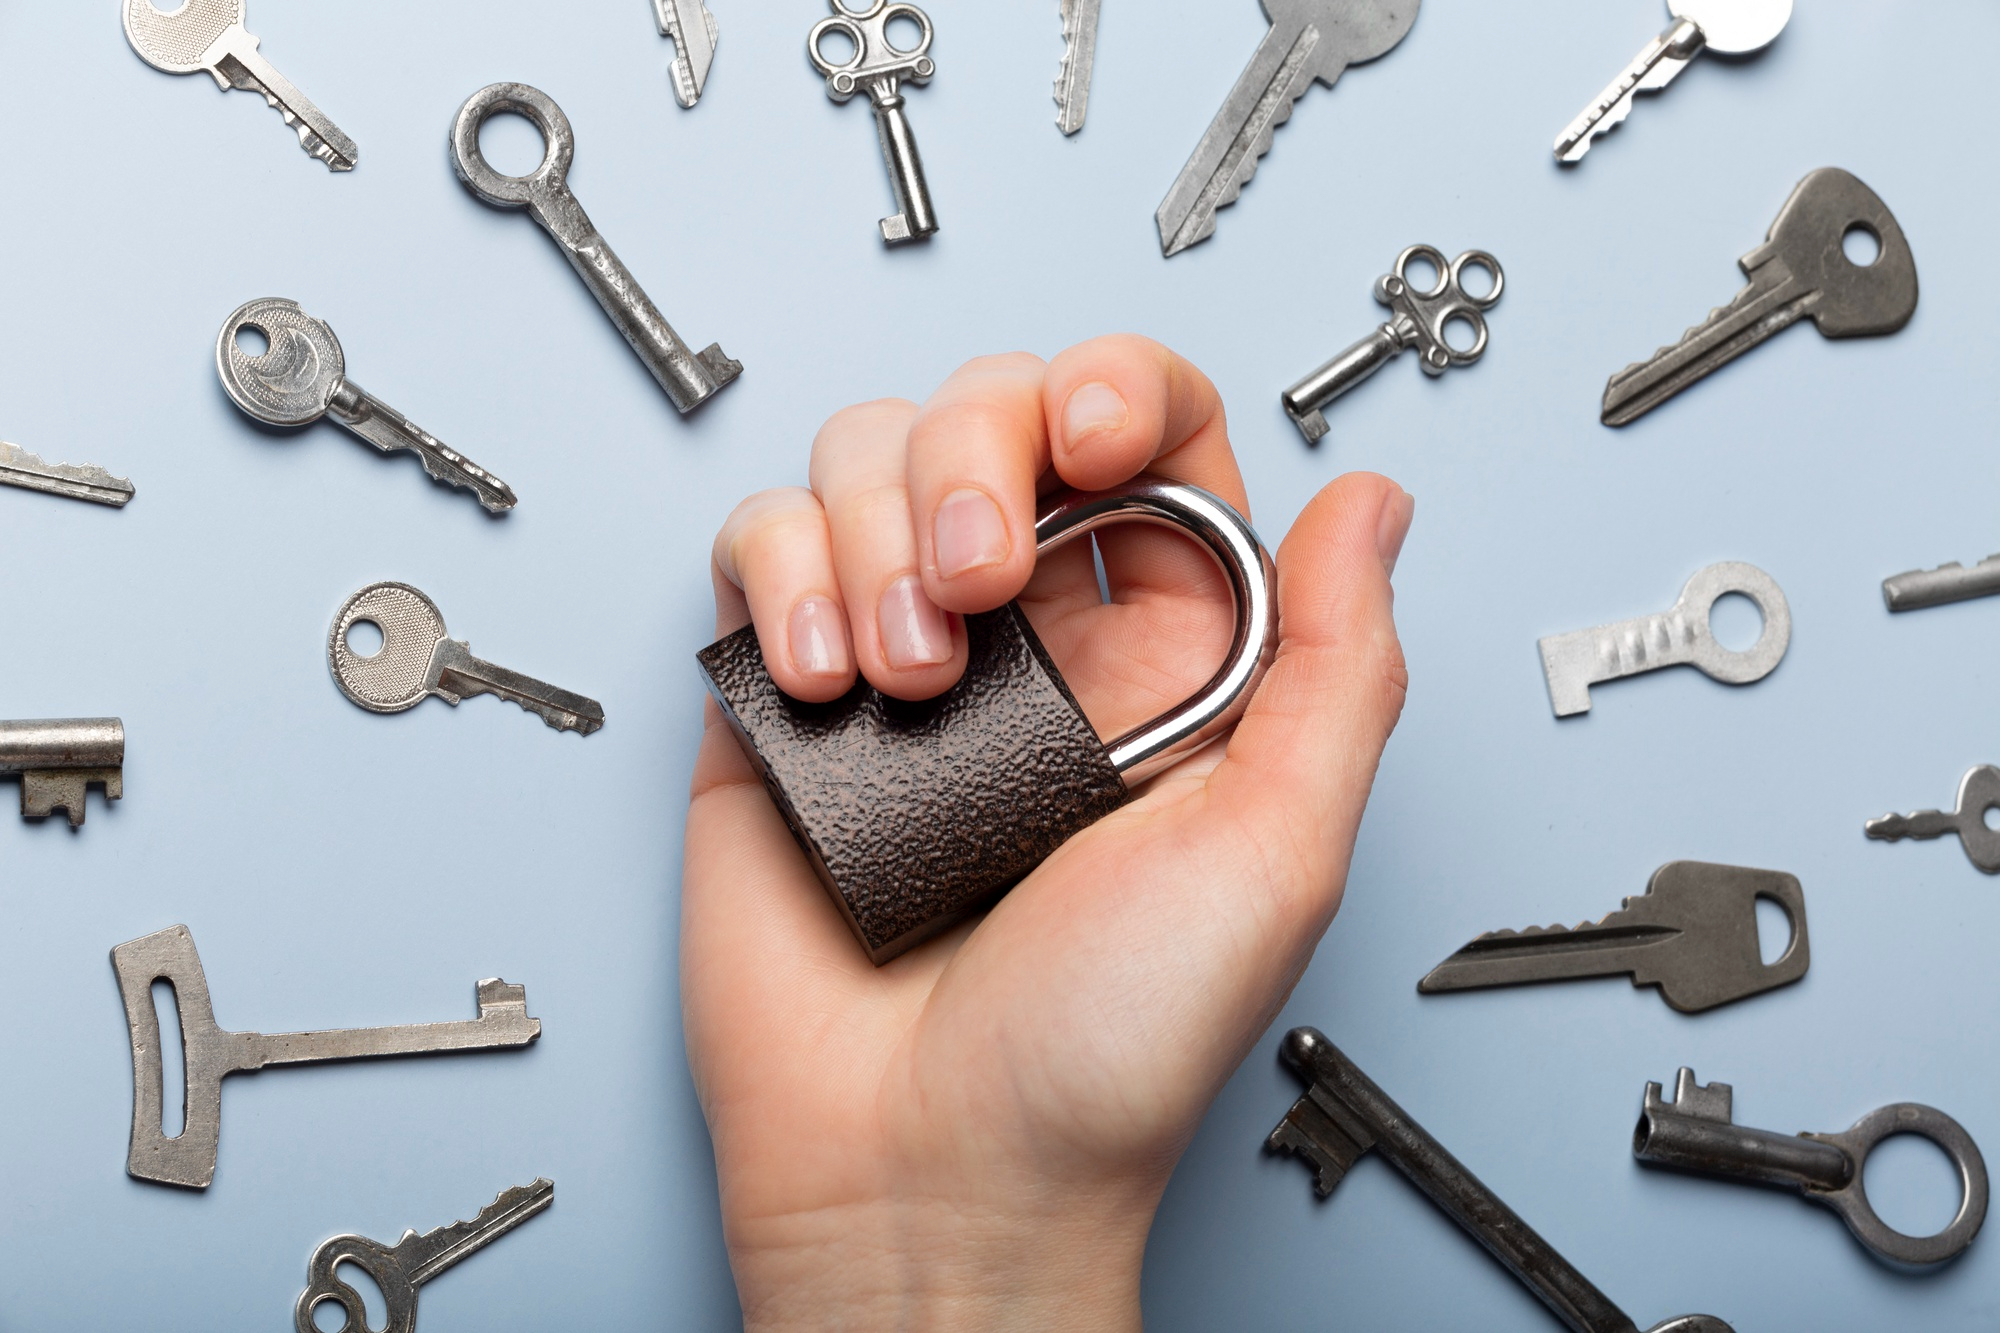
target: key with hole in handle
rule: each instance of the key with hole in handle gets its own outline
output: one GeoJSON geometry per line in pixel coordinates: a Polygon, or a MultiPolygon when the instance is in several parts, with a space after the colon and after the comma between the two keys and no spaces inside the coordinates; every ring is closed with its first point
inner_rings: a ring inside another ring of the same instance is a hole
{"type": "Polygon", "coordinates": [[[1868,838],[1894,842],[1906,838],[1928,841],[1952,832],[1958,835],[1967,856],[1978,869],[1988,874],[2000,873],[2000,831],[1988,826],[1985,814],[2000,806],[2000,768],[1984,764],[1969,770],[1962,779],[1955,811],[1924,810],[1908,815],[1892,814],[1869,820],[1863,827],[1868,838]]]}
{"type": "Polygon", "coordinates": [[[414,451],[433,480],[470,491],[489,512],[504,513],[517,505],[516,495],[505,482],[429,434],[346,377],[343,348],[328,324],[305,313],[297,303],[283,298],[259,298],[240,306],[223,324],[216,346],[216,364],[223,387],[236,406],[255,419],[273,426],[302,427],[328,415],[384,454],[403,450],[414,451]],[[256,356],[246,352],[237,340],[245,328],[264,335],[267,349],[256,356]]]}
{"type": "Polygon", "coordinates": [[[1823,168],[1806,176],[1791,194],[1762,245],[1738,261],[1749,281],[1735,298],[1673,344],[1611,376],[1604,393],[1601,418],[1607,426],[1623,426],[1800,320],[1810,318],[1825,338],[1891,335],[1909,324],[1918,303],[1918,282],[1913,256],[1899,224],[1881,199],[1858,178],[1838,168],[1823,168]],[[1844,238],[1857,229],[1874,237],[1880,252],[1869,265],[1858,265],[1845,254],[1844,238]]]}
{"type": "Polygon", "coordinates": [[[322,1304],[337,1304],[343,1311],[344,1321],[333,1333],[370,1333],[365,1306],[360,1294],[337,1274],[338,1264],[353,1263],[369,1276],[381,1290],[387,1309],[386,1324],[376,1333],[411,1333],[415,1329],[418,1291],[422,1285],[548,1209],[553,1203],[554,1184],[544,1177],[528,1185],[507,1189],[470,1221],[459,1222],[421,1234],[409,1229],[393,1247],[354,1234],[333,1237],[316,1248],[309,1262],[308,1284],[295,1305],[295,1333],[319,1333],[313,1315],[322,1304]]]}
{"type": "Polygon", "coordinates": [[[455,706],[468,697],[491,693],[540,716],[550,727],[589,735],[604,725],[603,707],[593,700],[471,656],[468,643],[449,638],[441,612],[424,593],[404,583],[380,582],[360,590],[344,604],[335,618],[328,642],[329,665],[337,685],[352,702],[374,713],[405,712],[433,695],[455,706]],[[357,653],[349,642],[349,632],[358,622],[374,625],[382,634],[381,650],[367,657],[357,653]]]}
{"type": "Polygon", "coordinates": [[[245,0],[187,0],[165,12],[148,0],[123,0],[123,27],[133,49],[153,67],[176,75],[207,71],[224,91],[235,88],[260,94],[296,132],[303,149],[334,171],[352,171],[358,160],[358,148],[319,108],[264,59],[258,49],[259,41],[244,28],[245,0]]]}
{"type": "Polygon", "coordinates": [[[1558,717],[1589,712],[1591,685],[1673,666],[1690,665],[1723,683],[1746,684],[1760,680],[1776,668],[1787,650],[1791,628],[1788,603],[1775,581],[1760,568],[1741,562],[1721,562],[1702,569],[1688,581],[1675,605],[1666,612],[1542,639],[1539,644],[1551,701],[1558,717]],[[1752,647],[1739,653],[1725,648],[1713,636],[1709,618],[1716,600],[1730,593],[1740,593],[1754,601],[1763,617],[1763,632],[1752,647]]]}
{"type": "Polygon", "coordinates": [[[918,149],[904,109],[903,84],[926,85],[936,70],[929,52],[935,34],[928,14],[911,4],[872,0],[862,9],[851,9],[841,0],[828,0],[834,16],[820,20],[809,32],[807,50],[810,62],[826,83],[829,98],[842,105],[863,89],[869,96],[899,212],[879,222],[884,243],[892,245],[925,239],[939,228],[918,149]],[[890,24],[905,19],[918,27],[918,44],[907,51],[897,47],[889,38],[890,24]],[[847,38],[854,49],[845,63],[829,60],[821,50],[822,39],[835,33],[847,38]]]}
{"type": "Polygon", "coordinates": [[[21,781],[21,810],[24,818],[43,819],[63,808],[73,829],[85,823],[86,791],[92,784],[101,787],[107,801],[121,799],[125,736],[123,725],[118,718],[0,721],[0,774],[19,774],[21,781]]]}
{"type": "Polygon", "coordinates": [[[269,1066],[527,1046],[540,1036],[540,1020],[528,1016],[524,988],[495,978],[477,982],[478,1017],[474,1020],[431,1024],[278,1034],[227,1031],[217,1026],[202,964],[187,927],[178,925],[113,948],[111,957],[126,1011],[133,1058],[134,1108],[127,1172],[135,1178],[194,1189],[208,1188],[216,1169],[222,1080],[231,1074],[256,1072],[269,1066]],[[160,1027],[150,988],[161,979],[172,984],[179,1015],[185,1075],[184,1128],[178,1136],[168,1138],[161,1127],[164,1090],[160,1027]]]}

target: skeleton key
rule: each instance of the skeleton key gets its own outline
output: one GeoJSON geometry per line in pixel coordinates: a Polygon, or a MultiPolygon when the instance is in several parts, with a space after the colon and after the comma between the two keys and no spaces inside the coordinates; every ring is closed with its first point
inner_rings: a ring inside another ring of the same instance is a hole
{"type": "Polygon", "coordinates": [[[259,41],[244,28],[245,0],[185,0],[165,13],[148,0],[123,0],[123,27],[133,49],[153,67],[176,75],[207,71],[224,91],[234,88],[259,93],[296,132],[302,148],[334,171],[352,171],[358,159],[358,147],[259,53],[259,41]]]}
{"type": "Polygon", "coordinates": [[[1768,233],[1767,242],[1738,261],[1749,281],[1735,299],[1647,361],[1631,365],[1610,378],[1603,397],[1602,422],[1621,427],[1796,322],[1809,316],[1826,338],[1888,335],[1906,326],[1918,305],[1918,282],[1913,257],[1899,224],[1879,197],[1855,176],[1836,168],[1824,168],[1807,175],[1795,189],[1768,233]],[[1878,257],[1864,267],[1846,256],[1843,240],[1853,230],[1869,234],[1879,247],[1878,257]]]}
{"type": "Polygon", "coordinates": [[[1261,0],[1271,28],[1157,211],[1156,218],[1164,256],[1171,257],[1214,234],[1217,210],[1234,202],[1272,145],[1275,129],[1290,118],[1293,105],[1315,81],[1332,87],[1346,67],[1376,59],[1395,47],[1412,28],[1421,0],[1261,0]]]}
{"type": "Polygon", "coordinates": [[[1979,869],[1988,874],[2000,873],[2000,831],[1989,827],[1984,818],[1989,811],[2000,807],[2000,768],[1984,765],[1969,770],[1961,780],[1955,812],[1927,810],[1908,815],[1892,814],[1868,821],[1863,828],[1868,838],[1895,842],[1904,839],[1931,840],[1950,832],[1958,834],[1967,857],[1979,869]]]}
{"type": "Polygon", "coordinates": [[[660,33],[674,43],[676,53],[670,69],[676,97],[682,108],[693,108],[698,102],[714,59],[719,29],[715,18],[702,0],[653,0],[660,33]]]}
{"type": "Polygon", "coordinates": [[[404,583],[384,582],[368,586],[349,598],[335,618],[328,642],[329,665],[337,685],[354,704],[376,713],[400,713],[434,695],[455,706],[468,697],[490,693],[539,715],[552,728],[588,735],[602,728],[605,714],[598,702],[473,657],[466,642],[449,639],[441,612],[424,593],[404,583]],[[373,624],[383,636],[380,650],[370,656],[359,655],[349,643],[349,633],[357,623],[373,624]]]}
{"type": "Polygon", "coordinates": [[[224,389],[239,408],[255,419],[274,426],[302,427],[328,415],[384,454],[404,450],[414,451],[433,480],[470,491],[488,512],[503,513],[515,507],[518,498],[506,483],[424,431],[345,376],[344,350],[328,324],[306,314],[296,302],[279,298],[259,298],[240,306],[223,324],[216,346],[216,365],[224,389]],[[245,328],[262,335],[267,349],[253,356],[237,340],[245,328]]]}
{"type": "Polygon", "coordinates": [[[1554,150],[1559,163],[1579,163],[1597,137],[1620,125],[1630,115],[1636,94],[1660,92],[1704,49],[1727,55],[1746,55],[1762,49],[1779,37],[1791,17],[1792,0],[1669,0],[1668,7],[1674,21],[1643,48],[1639,55],[1558,137],[1554,150]]]}
{"type": "Polygon", "coordinates": [[[413,1333],[420,1286],[551,1207],[555,1185],[545,1177],[530,1184],[507,1189],[469,1222],[458,1222],[421,1235],[408,1229],[393,1248],[354,1234],[336,1236],[317,1247],[309,1262],[307,1286],[295,1305],[295,1333],[319,1333],[313,1314],[322,1305],[330,1303],[340,1306],[345,1318],[336,1333],[369,1333],[365,1306],[360,1294],[337,1274],[338,1264],[354,1263],[379,1286],[387,1307],[387,1320],[380,1333],[413,1333]]]}
{"type": "Polygon", "coordinates": [[[1745,685],[1762,679],[1777,667],[1787,650],[1791,628],[1788,604],[1776,582],[1762,570],[1743,562],[1721,562],[1700,570],[1688,581],[1675,605],[1666,612],[1546,638],[1539,642],[1549,693],[1558,718],[1590,711],[1589,686],[1670,666],[1691,665],[1717,681],[1745,685]],[[1724,648],[1713,635],[1709,616],[1717,599],[1734,592],[1755,602],[1765,622],[1759,638],[1751,648],[1738,652],[1724,648]]]}
{"type": "Polygon", "coordinates": [[[1058,0],[1063,28],[1064,53],[1055,88],[1055,99],[1059,109],[1057,123],[1063,135],[1070,136],[1080,131],[1086,118],[1093,74],[1102,0],[1058,0]]]}
{"type": "Polygon", "coordinates": [[[462,182],[483,201],[498,208],[525,208],[554,239],[612,321],[682,414],[689,413],[741,375],[743,365],[726,357],[717,343],[696,354],[676,333],[592,223],[566,184],[575,149],[574,133],[564,112],[546,93],[521,83],[496,83],[476,92],[456,114],[451,141],[454,166],[462,182]],[[538,126],[547,147],[544,158],[537,170],[525,177],[504,176],[488,164],[479,145],[480,129],[489,118],[504,111],[520,114],[538,126]]]}
{"type": "MultiPolygon", "coordinates": [[[[1573,1333],[1638,1333],[1633,1321],[1427,1132],[1318,1030],[1305,1026],[1289,1031],[1281,1047],[1281,1058],[1309,1087],[1266,1140],[1266,1151],[1295,1153],[1314,1170],[1316,1194],[1324,1200],[1360,1157],[1373,1148],[1540,1298],[1573,1333]]],[[[1711,1316],[1689,1314],[1660,1322],[1649,1333],[1733,1333],[1729,1325],[1711,1316]]]]}
{"type": "Polygon", "coordinates": [[[36,721],[0,721],[0,773],[20,774],[21,782],[21,810],[24,818],[45,819],[59,809],[65,810],[72,829],[85,823],[87,787],[98,784],[108,801],[121,799],[125,735],[121,720],[113,718],[36,721]]]}
{"type": "Polygon", "coordinates": [[[812,65],[826,81],[829,98],[843,105],[864,87],[869,95],[899,212],[879,222],[884,242],[891,245],[923,239],[935,234],[938,227],[917,145],[903,110],[902,83],[927,84],[936,70],[929,53],[934,34],[930,18],[913,4],[873,0],[864,11],[849,10],[841,0],[828,0],[834,16],[819,21],[809,32],[807,52],[812,65]],[[921,32],[917,46],[906,51],[890,42],[888,26],[899,18],[914,22],[921,32]],[[845,37],[855,49],[845,64],[829,60],[821,51],[822,38],[835,32],[845,37]]]}
{"type": "Polygon", "coordinates": [[[188,929],[178,925],[116,947],[110,952],[127,1015],[133,1057],[134,1108],[127,1172],[135,1178],[201,1190],[212,1184],[219,1140],[221,1080],[232,1074],[257,1072],[269,1066],[528,1046],[540,1036],[541,1023],[527,1014],[524,987],[493,978],[477,982],[478,1018],[459,1022],[267,1035],[223,1030],[216,1023],[202,965],[188,929]],[[152,999],[152,985],[161,979],[172,984],[179,1016],[185,1076],[184,1127],[176,1137],[166,1137],[161,1126],[164,1089],[159,1018],[152,999]]]}
{"type": "Polygon", "coordinates": [[[88,465],[50,464],[16,445],[0,440],[0,484],[121,508],[134,497],[135,491],[130,481],[112,476],[102,468],[88,465]]]}
{"type": "Polygon", "coordinates": [[[1992,555],[1968,569],[1953,561],[1933,570],[1913,571],[1887,578],[1882,585],[1885,602],[1890,612],[1903,612],[1988,596],[2000,593],[2000,555],[1992,555]]]}

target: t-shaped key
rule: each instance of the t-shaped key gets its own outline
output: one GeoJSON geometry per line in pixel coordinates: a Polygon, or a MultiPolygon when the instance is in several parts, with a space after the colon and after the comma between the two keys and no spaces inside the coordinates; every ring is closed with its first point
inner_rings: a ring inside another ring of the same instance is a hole
{"type": "Polygon", "coordinates": [[[121,799],[125,735],[122,722],[114,717],[39,721],[0,721],[0,774],[20,774],[22,817],[44,819],[59,809],[65,810],[73,829],[85,823],[86,790],[90,785],[102,786],[107,801],[121,799]]]}
{"type": "Polygon", "coordinates": [[[1775,669],[1787,650],[1791,628],[1788,604],[1776,582],[1762,570],[1743,562],[1721,562],[1700,570],[1688,581],[1675,605],[1666,612],[1541,639],[1539,645],[1552,704],[1558,718],[1590,711],[1589,686],[1670,666],[1691,665],[1724,684],[1747,684],[1761,679],[1775,669]],[[1747,596],[1758,606],[1764,621],[1761,635],[1752,648],[1739,652],[1724,648],[1713,636],[1709,616],[1716,601],[1731,592],[1747,596]]]}
{"type": "Polygon", "coordinates": [[[222,1030],[216,1023],[202,965],[187,927],[179,925],[116,947],[110,952],[128,1020],[134,1070],[134,1107],[127,1172],[137,1179],[198,1189],[211,1185],[218,1156],[221,1081],[229,1074],[258,1071],[268,1066],[525,1046],[540,1037],[541,1023],[527,1014],[524,987],[489,978],[477,983],[478,1019],[459,1022],[270,1035],[222,1030]],[[179,1136],[167,1137],[162,1128],[163,1074],[160,1027],[150,988],[159,979],[172,984],[179,1013],[185,1074],[184,1127],[179,1136]]]}

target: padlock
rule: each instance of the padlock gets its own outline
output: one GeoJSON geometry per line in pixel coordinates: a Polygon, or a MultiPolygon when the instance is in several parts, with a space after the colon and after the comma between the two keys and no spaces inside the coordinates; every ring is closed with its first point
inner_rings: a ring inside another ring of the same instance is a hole
{"type": "Polygon", "coordinates": [[[1000,897],[1072,836],[1129,800],[1132,787],[1217,738],[1238,720],[1275,653],[1279,633],[1272,561],[1247,521],[1227,503],[1198,487],[1143,475],[1107,492],[1061,491],[1042,501],[1036,523],[1038,553],[1111,523],[1145,522],[1181,529],[1207,551],[1226,577],[1234,603],[1233,637],[1226,661],[1205,687],[1179,707],[1107,743],[1101,742],[1017,604],[964,618],[971,652],[963,679],[937,698],[916,702],[892,699],[863,682],[829,704],[800,703],[781,692],[765,668],[754,627],[746,627],[697,654],[706,682],[803,851],[874,963],[883,964],[1000,897]]]}

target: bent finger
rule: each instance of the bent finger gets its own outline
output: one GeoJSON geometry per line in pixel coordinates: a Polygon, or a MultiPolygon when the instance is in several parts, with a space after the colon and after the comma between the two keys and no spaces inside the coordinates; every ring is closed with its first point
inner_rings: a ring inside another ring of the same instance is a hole
{"type": "Polygon", "coordinates": [[[713,558],[716,575],[742,591],[770,675],[784,693],[807,702],[827,702],[842,696],[854,684],[855,666],[825,511],[815,494],[803,487],[766,491],[743,501],[725,522],[714,543],[713,558]]]}

